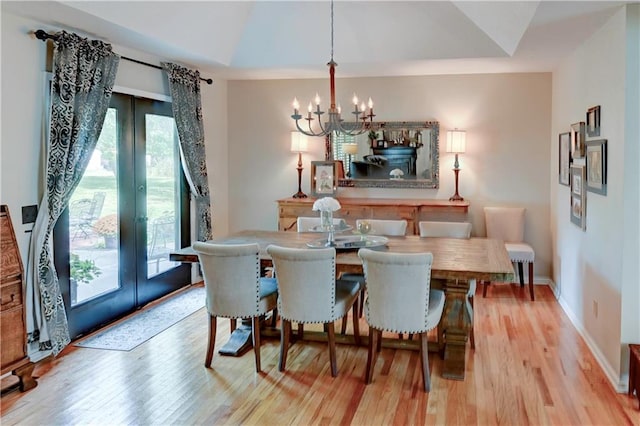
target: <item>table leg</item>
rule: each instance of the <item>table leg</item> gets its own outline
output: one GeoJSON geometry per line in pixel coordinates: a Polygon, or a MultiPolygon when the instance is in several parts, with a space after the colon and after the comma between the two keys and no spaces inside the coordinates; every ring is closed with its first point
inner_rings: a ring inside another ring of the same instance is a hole
{"type": "Polygon", "coordinates": [[[446,343],[445,344],[444,356],[443,377],[450,379],[460,380],[464,380],[465,374],[466,345],[471,327],[471,314],[467,300],[468,282],[464,281],[447,280],[445,285],[446,299],[444,311],[442,320],[446,343]]]}
{"type": "Polygon", "coordinates": [[[242,319],[240,324],[231,334],[229,339],[219,350],[219,355],[230,356],[240,356],[242,355],[252,348],[252,334],[251,319],[242,319]]]}

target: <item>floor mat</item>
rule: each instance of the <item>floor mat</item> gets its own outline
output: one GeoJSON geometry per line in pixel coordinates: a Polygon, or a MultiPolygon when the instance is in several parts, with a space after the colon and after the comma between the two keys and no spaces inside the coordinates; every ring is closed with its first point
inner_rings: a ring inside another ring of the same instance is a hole
{"type": "Polygon", "coordinates": [[[100,349],[129,351],[197,311],[205,306],[205,289],[201,285],[187,290],[153,307],[146,309],[119,323],[113,325],[93,335],[74,343],[74,346],[100,349]]]}

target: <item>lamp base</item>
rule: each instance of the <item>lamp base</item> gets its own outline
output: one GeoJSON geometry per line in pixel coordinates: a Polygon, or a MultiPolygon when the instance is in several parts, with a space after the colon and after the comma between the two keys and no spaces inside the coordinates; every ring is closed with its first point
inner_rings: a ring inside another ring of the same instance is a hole
{"type": "Polygon", "coordinates": [[[307,194],[304,193],[300,191],[298,192],[291,197],[294,198],[306,198],[308,197],[307,194]]]}
{"type": "MultiPolygon", "coordinates": [[[[458,177],[460,169],[456,166],[453,170],[454,171],[455,179],[455,194],[451,197],[450,197],[449,201],[464,201],[463,197],[460,196],[458,190],[458,177]]],[[[457,162],[457,153],[456,155],[456,164],[457,162]]]]}

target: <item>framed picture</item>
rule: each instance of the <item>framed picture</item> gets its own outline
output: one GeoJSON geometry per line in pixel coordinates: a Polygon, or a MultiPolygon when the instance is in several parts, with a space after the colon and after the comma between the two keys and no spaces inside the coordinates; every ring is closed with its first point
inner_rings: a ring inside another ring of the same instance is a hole
{"type": "Polygon", "coordinates": [[[599,105],[588,109],[586,115],[586,130],[587,136],[591,137],[595,137],[600,136],[600,107],[599,105]]]}
{"type": "Polygon", "coordinates": [[[311,161],[311,170],[312,196],[326,196],[335,195],[338,181],[336,162],[332,161],[311,161]]]}
{"type": "Polygon", "coordinates": [[[591,192],[606,195],[607,153],[607,140],[603,139],[602,140],[586,141],[586,164],[587,168],[586,173],[586,189],[591,192]]]}
{"type": "Polygon", "coordinates": [[[563,185],[570,186],[569,170],[571,163],[571,139],[570,132],[569,132],[559,134],[559,183],[563,185]]]}
{"type": "Polygon", "coordinates": [[[571,137],[571,159],[583,158],[585,150],[585,122],[579,122],[571,125],[571,129],[570,133],[571,137]]]}
{"type": "Polygon", "coordinates": [[[570,217],[571,221],[582,229],[586,229],[586,201],[584,184],[585,174],[585,167],[572,165],[570,168],[571,192],[571,200],[570,217]]]}

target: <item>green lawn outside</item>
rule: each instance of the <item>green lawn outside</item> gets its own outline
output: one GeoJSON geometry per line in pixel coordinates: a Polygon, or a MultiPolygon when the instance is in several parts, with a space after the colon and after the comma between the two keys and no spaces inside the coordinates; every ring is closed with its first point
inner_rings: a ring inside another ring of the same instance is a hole
{"type": "MultiPolygon", "coordinates": [[[[156,177],[147,177],[147,216],[150,222],[154,219],[163,215],[163,213],[168,211],[173,212],[176,200],[174,184],[174,178],[156,177]]],[[[92,199],[95,192],[104,191],[106,194],[104,205],[99,217],[116,213],[117,199],[117,186],[114,176],[85,176],[71,198],[71,202],[85,198],[92,199]]]]}

